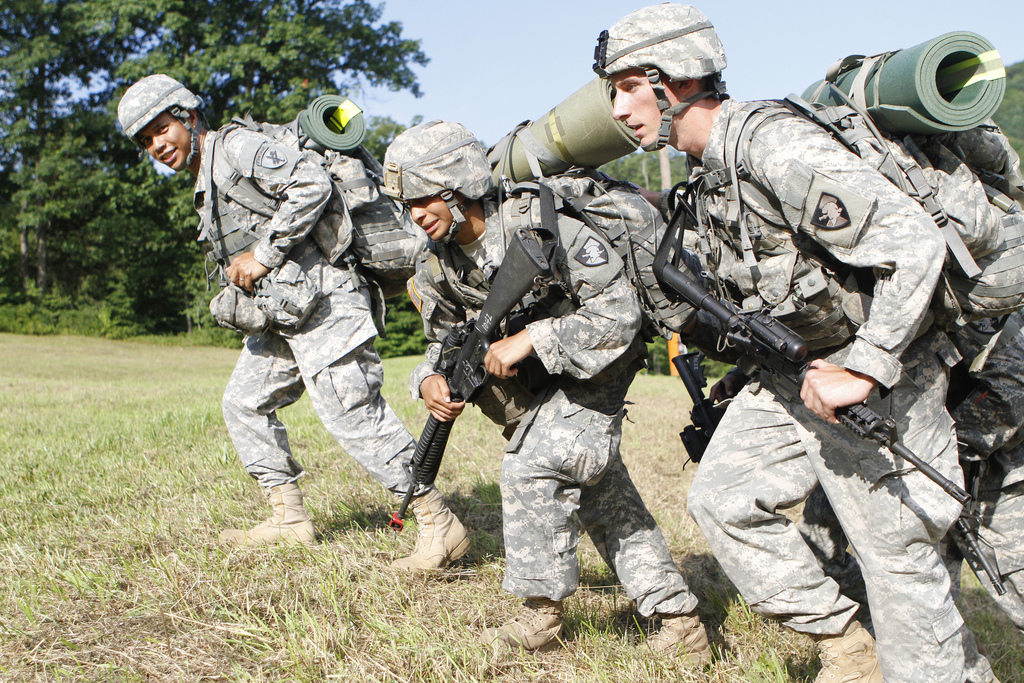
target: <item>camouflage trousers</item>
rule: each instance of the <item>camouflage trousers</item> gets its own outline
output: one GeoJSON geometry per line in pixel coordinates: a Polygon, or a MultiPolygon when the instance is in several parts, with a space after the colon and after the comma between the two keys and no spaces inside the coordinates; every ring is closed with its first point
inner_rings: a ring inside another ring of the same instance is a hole
{"type": "Polygon", "coordinates": [[[620,456],[622,400],[612,415],[575,403],[556,383],[533,402],[536,407],[513,437],[503,461],[501,483],[506,569],[503,587],[516,596],[561,600],[575,593],[579,579],[577,548],[583,527],[642,615],[686,613],[696,608],[697,601],[675,565],[661,531],[639,495],[620,456]]]}
{"type": "Polygon", "coordinates": [[[415,451],[415,441],[380,393],[384,377],[381,361],[370,339],[311,377],[302,377],[300,365],[286,339],[275,333],[248,337],[224,394],[223,411],[228,430],[245,470],[265,488],[293,482],[303,476],[305,471],[292,455],[285,426],[277,417],[277,411],[296,402],[307,388],[313,406],[320,420],[345,451],[384,487],[398,494],[405,493],[409,480],[408,466],[415,451]]]}
{"type": "MultiPolygon", "coordinates": [[[[819,561],[826,575],[837,582],[843,595],[849,597],[859,603],[858,620],[871,631],[875,631],[868,603],[866,587],[856,558],[847,551],[848,542],[836,515],[822,489],[818,486],[806,500],[798,526],[800,533],[819,561]]],[[[969,630],[965,630],[963,637],[966,683],[992,683],[996,678],[988,659],[979,652],[976,639],[969,630]]],[[[951,578],[951,587],[954,599],[959,598],[962,561],[964,557],[958,543],[959,534],[953,528],[938,546],[951,578]]],[[[982,582],[994,594],[994,588],[983,578],[982,582]]],[[[979,568],[979,576],[983,576],[983,571],[979,568]]]]}
{"type": "MultiPolygon", "coordinates": [[[[688,498],[689,509],[727,575],[756,613],[777,619],[794,630],[810,634],[839,634],[859,609],[824,572],[797,528],[781,511],[802,502],[819,482],[836,510],[864,573],[871,610],[874,616],[880,663],[887,683],[963,683],[962,620],[953,602],[949,575],[936,546],[959,514],[959,505],[918,471],[899,469],[892,454],[814,416],[798,401],[784,398],[755,382],[742,389],[729,407],[702,460],[688,498]]],[[[952,421],[943,407],[946,387],[946,366],[934,353],[904,353],[904,376],[883,403],[876,390],[868,402],[883,415],[891,410],[905,445],[954,481],[963,482],[957,463],[952,421]]]]}

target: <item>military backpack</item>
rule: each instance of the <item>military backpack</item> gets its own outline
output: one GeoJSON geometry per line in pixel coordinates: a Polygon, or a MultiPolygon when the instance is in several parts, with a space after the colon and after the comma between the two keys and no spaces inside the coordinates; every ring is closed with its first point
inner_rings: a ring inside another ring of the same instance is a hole
{"type": "MultiPolygon", "coordinates": [[[[758,127],[778,117],[795,114],[822,127],[835,140],[872,166],[903,192],[920,204],[931,216],[947,245],[948,256],[932,307],[939,322],[955,327],[984,318],[1001,317],[1024,307],[1024,191],[1019,158],[997,127],[990,122],[966,131],[931,135],[898,135],[882,133],[867,114],[850,106],[813,105],[793,95],[780,102],[748,103],[726,147],[726,164],[736,175],[723,181],[728,201],[740,210],[732,210],[742,242],[749,245],[759,237],[757,225],[762,219],[745,205],[744,192],[760,192],[747,171],[751,165],[744,155],[758,127]]],[[[837,281],[848,285],[849,269],[818,254],[837,281]]],[[[863,322],[852,315],[854,325],[863,322]]]]}

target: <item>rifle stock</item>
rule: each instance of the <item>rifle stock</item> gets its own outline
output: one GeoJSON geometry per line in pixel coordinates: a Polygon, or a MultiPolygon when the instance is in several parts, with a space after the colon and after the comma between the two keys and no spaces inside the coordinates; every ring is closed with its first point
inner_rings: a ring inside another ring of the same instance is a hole
{"type": "MultiPolygon", "coordinates": [[[[513,234],[480,313],[475,321],[469,321],[451,330],[442,343],[441,353],[434,369],[447,380],[451,398],[455,401],[472,401],[489,376],[484,366],[484,360],[491,343],[499,332],[501,322],[524,297],[543,279],[551,276],[551,265],[536,237],[526,229],[519,229],[513,234]]],[[[419,487],[432,484],[437,475],[454,421],[443,422],[430,415],[418,441],[412,461],[411,482],[399,509],[392,516],[388,526],[400,532],[404,525],[404,517],[415,492],[419,487]]]]}

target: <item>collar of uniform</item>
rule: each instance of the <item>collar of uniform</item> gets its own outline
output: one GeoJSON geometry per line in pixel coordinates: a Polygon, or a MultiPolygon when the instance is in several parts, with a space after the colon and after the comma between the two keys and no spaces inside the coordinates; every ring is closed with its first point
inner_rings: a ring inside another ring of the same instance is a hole
{"type": "Polygon", "coordinates": [[[205,140],[200,149],[200,163],[194,187],[194,207],[197,211],[203,207],[206,190],[207,167],[212,161],[210,158],[210,151],[213,147],[211,143],[215,132],[212,132],[207,135],[205,140]]]}
{"type": "Polygon", "coordinates": [[[700,166],[705,172],[725,171],[725,140],[734,100],[726,99],[721,102],[721,109],[712,124],[711,128],[700,166]]]}

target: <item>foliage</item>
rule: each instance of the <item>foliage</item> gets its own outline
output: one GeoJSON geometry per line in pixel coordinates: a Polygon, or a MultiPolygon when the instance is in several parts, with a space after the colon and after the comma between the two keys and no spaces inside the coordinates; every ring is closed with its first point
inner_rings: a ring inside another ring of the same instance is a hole
{"type": "Polygon", "coordinates": [[[388,147],[395,138],[406,129],[417,125],[422,121],[422,117],[414,117],[407,127],[388,117],[373,116],[369,118],[366,135],[362,144],[376,159],[382,162],[388,147]]]}
{"type": "Polygon", "coordinates": [[[375,347],[382,358],[390,358],[414,355],[421,355],[425,352],[427,344],[423,329],[423,324],[420,314],[406,292],[387,300],[386,335],[375,342],[375,347]]]}
{"type": "Polygon", "coordinates": [[[1019,155],[1024,156],[1024,62],[1020,62],[1006,68],[1007,85],[1006,92],[1002,103],[994,116],[995,120],[1010,140],[1019,155]]]}
{"type": "Polygon", "coordinates": [[[367,84],[420,93],[411,66],[427,64],[418,42],[402,37],[400,23],[380,23],[381,9],[367,1],[243,0],[13,0],[0,6],[0,205],[13,208],[0,214],[0,329],[61,330],[79,312],[109,311],[116,326],[82,324],[84,334],[179,333],[211,327],[203,258],[195,242],[196,217],[188,178],[167,176],[147,160],[140,164],[138,149],[116,131],[116,102],[128,84],[151,72],[163,72],[181,79],[205,99],[211,120],[251,111],[259,120],[289,121],[319,93],[358,90],[367,84]]]}
{"type": "MultiPolygon", "coordinates": [[[[637,152],[608,163],[602,166],[600,170],[614,178],[631,182],[642,188],[660,192],[662,185],[659,152],[649,152],[637,151],[637,152]]],[[[686,179],[686,156],[669,148],[670,166],[670,178],[669,187],[686,179]]]]}

